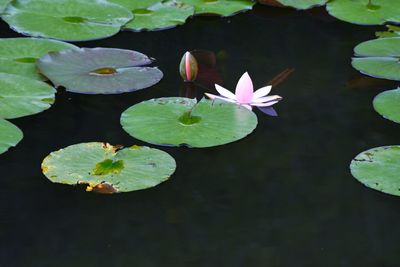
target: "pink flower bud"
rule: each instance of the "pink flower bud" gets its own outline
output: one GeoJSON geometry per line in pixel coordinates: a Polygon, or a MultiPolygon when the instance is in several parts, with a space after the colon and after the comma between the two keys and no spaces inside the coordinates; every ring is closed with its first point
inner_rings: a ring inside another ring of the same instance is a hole
{"type": "Polygon", "coordinates": [[[183,57],[180,63],[180,74],[182,78],[183,78],[185,82],[192,82],[196,80],[198,73],[198,65],[197,61],[193,55],[189,52],[186,52],[183,57]]]}

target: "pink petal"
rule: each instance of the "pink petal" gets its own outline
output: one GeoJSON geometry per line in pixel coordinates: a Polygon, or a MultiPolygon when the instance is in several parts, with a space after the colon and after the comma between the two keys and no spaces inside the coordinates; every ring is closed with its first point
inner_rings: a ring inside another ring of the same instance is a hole
{"type": "Polygon", "coordinates": [[[212,100],[218,99],[232,103],[236,103],[236,101],[231,99],[215,95],[207,93],[204,94],[212,100]]]}
{"type": "Polygon", "coordinates": [[[252,110],[252,106],[250,105],[244,104],[240,105],[251,111],[252,110]]]}
{"type": "Polygon", "coordinates": [[[191,79],[192,74],[191,73],[190,58],[190,54],[191,53],[187,52],[185,54],[185,63],[186,77],[189,82],[191,79]]]}
{"type": "Polygon", "coordinates": [[[267,87],[263,87],[255,91],[253,97],[254,100],[259,98],[262,97],[263,97],[269,94],[272,88],[272,86],[265,86],[267,87]]]}
{"type": "Polygon", "coordinates": [[[254,99],[252,103],[262,103],[276,100],[277,101],[282,100],[282,97],[281,97],[277,95],[272,95],[274,96],[269,96],[258,98],[259,99],[254,99]]]}
{"type": "Polygon", "coordinates": [[[273,105],[279,102],[280,101],[270,101],[272,102],[262,103],[252,103],[252,106],[261,107],[268,107],[273,105]]]}
{"type": "Polygon", "coordinates": [[[236,98],[235,94],[234,94],[230,91],[222,87],[217,84],[215,84],[215,87],[218,92],[220,95],[225,97],[228,98],[235,100],[236,100],[236,98]]]}
{"type": "Polygon", "coordinates": [[[240,79],[237,84],[235,93],[237,102],[241,104],[250,104],[253,98],[253,84],[251,79],[248,73],[246,73],[248,72],[244,73],[240,79]]]}

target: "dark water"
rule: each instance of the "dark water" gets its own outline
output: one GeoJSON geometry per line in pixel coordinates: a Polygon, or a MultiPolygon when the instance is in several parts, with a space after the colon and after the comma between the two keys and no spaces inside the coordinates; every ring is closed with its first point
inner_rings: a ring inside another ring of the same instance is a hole
{"type": "MultiPolygon", "coordinates": [[[[159,84],[149,89],[129,94],[110,96],[92,96],[59,92],[55,106],[41,114],[11,121],[24,130],[25,138],[18,146],[0,157],[1,182],[0,195],[0,266],[14,267],[127,266],[270,266],[399,266],[400,232],[400,199],[365,188],[350,176],[348,164],[357,153],[376,146],[400,143],[400,127],[380,117],[372,108],[371,99],[381,90],[394,88],[394,84],[376,80],[367,88],[356,88],[355,81],[362,78],[350,65],[352,49],[359,42],[373,38],[375,28],[352,25],[336,21],[319,12],[283,12],[277,9],[260,9],[227,19],[198,18],[181,27],[167,31],[147,33],[121,33],[109,39],[78,44],[87,47],[101,46],[133,49],[157,58],[165,77],[159,84]],[[118,123],[121,112],[133,104],[150,98],[177,95],[182,84],[176,68],[184,51],[196,48],[208,49],[226,56],[219,63],[226,86],[232,89],[242,73],[248,70],[258,88],[288,66],[297,70],[274,91],[285,98],[276,106],[281,117],[273,118],[259,114],[259,126],[253,134],[240,142],[208,149],[162,148],[176,157],[178,168],[172,179],[153,189],[123,194],[103,195],[84,192],[81,188],[52,184],[41,174],[40,165],[43,158],[51,151],[79,142],[100,141],[127,145],[142,144],[124,132],[118,123]]],[[[1,37],[19,36],[0,23],[1,37]]]]}

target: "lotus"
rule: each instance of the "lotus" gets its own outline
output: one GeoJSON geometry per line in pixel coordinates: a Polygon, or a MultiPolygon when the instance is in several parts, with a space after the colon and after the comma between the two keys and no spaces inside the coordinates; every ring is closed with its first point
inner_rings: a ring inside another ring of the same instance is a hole
{"type": "Polygon", "coordinates": [[[206,96],[213,100],[218,99],[229,102],[237,104],[251,110],[253,106],[257,107],[263,112],[269,115],[273,116],[277,115],[275,111],[271,106],[282,100],[282,96],[275,95],[267,96],[271,92],[272,86],[263,87],[259,89],[254,92],[253,82],[247,72],[242,75],[237,84],[235,94],[219,85],[215,83],[215,87],[220,96],[208,93],[206,93],[206,96]]]}

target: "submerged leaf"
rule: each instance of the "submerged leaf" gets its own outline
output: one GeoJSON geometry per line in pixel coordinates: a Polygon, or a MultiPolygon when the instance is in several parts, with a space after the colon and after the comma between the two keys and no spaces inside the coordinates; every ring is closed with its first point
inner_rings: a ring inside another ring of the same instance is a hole
{"type": "Polygon", "coordinates": [[[184,3],[191,5],[195,7],[195,14],[199,15],[202,14],[210,14],[224,16],[230,16],[242,11],[251,10],[255,3],[249,0],[180,0],[184,3]]]}
{"type": "Polygon", "coordinates": [[[106,143],[93,142],[72,145],[52,153],[43,160],[42,165],[42,170],[45,176],[54,183],[59,183],[72,185],[83,184],[87,185],[87,191],[93,191],[101,193],[109,193],[126,192],[144,189],[156,186],[160,183],[166,181],[174,173],[176,166],[175,160],[167,153],[157,149],[135,146],[118,150],[119,146],[113,146],[106,143]]]}
{"type": "Polygon", "coordinates": [[[74,45],[59,41],[47,39],[33,38],[5,38],[0,40],[0,73],[4,73],[15,74],[34,79],[43,80],[44,78],[38,71],[36,65],[37,60],[49,52],[60,51],[66,49],[78,49],[74,45]]]}
{"type": "Polygon", "coordinates": [[[35,114],[43,111],[49,108],[55,99],[55,89],[46,83],[16,75],[0,73],[0,118],[11,119],[35,114]]]}
{"type": "Polygon", "coordinates": [[[386,25],[387,29],[387,31],[382,31],[376,32],[376,34],[375,35],[380,38],[396,37],[400,37],[400,27],[398,26],[390,25],[386,25]]]}
{"type": "Polygon", "coordinates": [[[400,146],[385,146],[371,149],[361,153],[352,160],[350,167],[352,175],[359,181],[368,187],[392,195],[400,196],[400,146]]]}
{"type": "Polygon", "coordinates": [[[341,20],[352,23],[356,24],[367,25],[376,25],[383,24],[386,22],[391,22],[400,23],[400,1],[386,0],[335,0],[327,2],[327,10],[329,14],[341,20]]]}
{"type": "Polygon", "coordinates": [[[0,119],[0,154],[1,154],[5,152],[11,147],[13,147],[20,142],[23,137],[23,133],[22,132],[18,127],[11,123],[3,119],[0,119]]]}
{"type": "Polygon", "coordinates": [[[381,115],[385,118],[400,124],[400,88],[397,89],[391,90],[389,90],[381,93],[374,98],[373,105],[375,110],[381,115]]]}
{"type": "Polygon", "coordinates": [[[135,51],[119,49],[105,48],[83,48],[78,50],[65,50],[60,52],[50,53],[39,60],[37,64],[40,72],[50,79],[56,86],[64,86],[67,91],[88,94],[115,94],[133,91],[149,87],[159,82],[163,76],[162,72],[156,67],[142,67],[152,63],[152,59],[143,54],[135,51]]]}
{"type": "Polygon", "coordinates": [[[118,33],[121,27],[133,18],[132,13],[127,9],[119,5],[113,4],[105,0],[14,0],[6,9],[2,18],[9,24],[11,28],[20,33],[36,37],[45,37],[70,41],[79,41],[90,40],[108,37],[118,33]]]}
{"type": "Polygon", "coordinates": [[[352,63],[353,67],[365,74],[369,75],[373,77],[382,78],[393,80],[400,80],[400,37],[395,38],[385,38],[372,40],[364,42],[355,47],[355,51],[356,57],[353,58],[352,63]]]}
{"type": "Polygon", "coordinates": [[[154,99],[142,102],[131,107],[124,112],[121,117],[121,123],[125,131],[137,139],[153,144],[179,146],[185,145],[191,147],[209,147],[221,145],[236,141],[243,138],[252,132],[255,128],[257,124],[257,118],[255,114],[243,107],[229,103],[204,99],[197,103],[196,99],[172,97],[173,98],[164,98],[154,99]]]}

